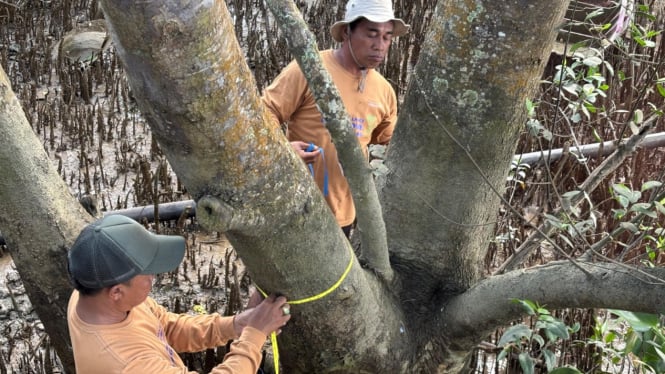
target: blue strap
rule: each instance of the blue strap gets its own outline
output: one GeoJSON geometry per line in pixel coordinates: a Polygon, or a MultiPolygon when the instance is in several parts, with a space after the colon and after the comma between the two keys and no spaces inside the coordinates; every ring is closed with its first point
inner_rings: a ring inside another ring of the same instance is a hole
{"type": "MultiPolygon", "coordinates": [[[[320,153],[324,167],[324,179],[323,192],[324,196],[328,197],[328,174],[327,167],[325,161],[324,152],[323,148],[319,148],[320,149],[320,153]]],[[[317,148],[313,143],[310,143],[305,151],[307,152],[311,152],[316,150],[317,148]]],[[[314,172],[313,165],[310,163],[308,167],[312,176],[314,177],[315,173],[314,172]]]]}

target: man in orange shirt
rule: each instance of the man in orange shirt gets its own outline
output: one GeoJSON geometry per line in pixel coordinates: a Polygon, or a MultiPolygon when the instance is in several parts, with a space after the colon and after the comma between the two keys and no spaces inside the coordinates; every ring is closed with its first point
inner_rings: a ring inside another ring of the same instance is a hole
{"type": "Polygon", "coordinates": [[[284,297],[270,296],[255,307],[234,316],[223,317],[216,313],[208,315],[192,315],[171,313],[148,296],[155,274],[170,271],[178,267],[185,253],[185,240],[179,236],[155,235],[133,220],[121,215],[109,215],[83,228],[68,254],[68,270],[74,289],[68,307],[68,323],[77,374],[140,373],[181,374],[187,372],[184,364],[176,352],[195,352],[223,345],[233,339],[230,351],[222,363],[213,369],[211,373],[234,373],[255,374],[262,359],[261,350],[268,335],[284,326],[290,317],[289,305],[284,297]]]}
{"type": "MultiPolygon", "coordinates": [[[[397,116],[397,99],[393,88],[385,78],[375,70],[385,59],[393,37],[404,35],[409,27],[401,19],[395,18],[390,0],[351,0],[347,3],[345,19],[335,23],[330,29],[333,39],[341,44],[339,48],[320,52],[322,61],[338,90],[362,148],[365,153],[369,144],[386,144],[390,141],[397,116]]],[[[335,217],[347,236],[355,219],[355,209],[350,190],[337,156],[337,152],[304,76],[297,63],[293,60],[264,91],[262,99],[274,119],[276,125],[286,122],[288,138],[296,151],[306,163],[310,164],[315,179],[335,217]]]]}

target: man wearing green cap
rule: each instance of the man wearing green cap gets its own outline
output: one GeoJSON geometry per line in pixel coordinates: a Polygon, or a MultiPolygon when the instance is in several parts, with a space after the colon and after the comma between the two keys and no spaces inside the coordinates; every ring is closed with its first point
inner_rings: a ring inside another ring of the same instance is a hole
{"type": "Polygon", "coordinates": [[[213,369],[211,373],[256,373],[261,360],[261,349],[268,335],[284,326],[290,317],[289,306],[285,298],[271,296],[256,306],[232,317],[223,317],[216,313],[196,316],[171,313],[148,296],[155,274],[175,270],[182,261],[185,251],[185,240],[179,236],[155,235],[133,220],[121,215],[109,215],[85,227],[68,253],[68,270],[74,289],[68,306],[68,323],[77,374],[132,373],[186,373],[186,367],[176,352],[195,352],[224,345],[230,340],[235,340],[223,363],[213,369]]]}
{"type": "MultiPolygon", "coordinates": [[[[394,15],[391,0],[348,0],[344,19],[333,24],[330,30],[333,39],[341,44],[339,48],[322,51],[321,56],[324,65],[339,92],[361,147],[367,156],[368,144],[387,144],[391,139],[397,116],[397,99],[393,88],[385,78],[375,70],[386,58],[393,37],[405,35],[410,27],[394,15]]],[[[339,163],[336,149],[304,76],[297,63],[293,60],[264,91],[262,99],[273,118],[275,125],[286,123],[287,136],[296,152],[309,166],[315,179],[334,215],[347,236],[355,219],[355,209],[349,187],[339,163]]]]}

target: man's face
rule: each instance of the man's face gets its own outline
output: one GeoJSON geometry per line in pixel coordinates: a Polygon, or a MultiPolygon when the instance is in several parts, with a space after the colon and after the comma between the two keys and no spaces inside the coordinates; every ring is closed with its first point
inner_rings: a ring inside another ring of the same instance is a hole
{"type": "Polygon", "coordinates": [[[128,282],[128,284],[123,284],[124,288],[124,294],[123,303],[128,310],[144,302],[148,296],[151,290],[154,279],[154,275],[137,275],[128,282]]]}
{"type": "Polygon", "coordinates": [[[372,22],[366,19],[362,19],[350,33],[349,38],[353,52],[359,64],[367,68],[375,68],[383,62],[388,52],[392,40],[393,32],[393,25],[392,21],[381,23],[372,22]]]}

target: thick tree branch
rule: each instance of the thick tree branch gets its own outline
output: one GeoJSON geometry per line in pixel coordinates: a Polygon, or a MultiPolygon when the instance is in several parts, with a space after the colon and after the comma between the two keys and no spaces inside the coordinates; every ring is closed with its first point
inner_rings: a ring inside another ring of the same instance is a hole
{"type": "Polygon", "coordinates": [[[473,339],[477,342],[495,329],[511,321],[524,312],[519,305],[511,302],[512,299],[526,299],[537,302],[549,309],[576,308],[608,308],[650,313],[661,313],[665,308],[665,268],[632,268],[622,264],[595,262],[577,262],[586,269],[586,273],[567,261],[559,261],[523,270],[517,270],[485,279],[466,292],[452,299],[444,307],[440,317],[442,332],[446,333],[451,340],[461,339],[470,344],[473,339]]]}
{"type": "Polygon", "coordinates": [[[391,281],[394,275],[389,262],[385,228],[379,201],[371,170],[359,145],[340,96],[327,71],[323,68],[314,37],[292,0],[266,0],[282,31],[286,35],[291,53],[294,55],[304,74],[325,120],[325,124],[334,140],[340,162],[343,166],[345,176],[350,186],[357,213],[358,227],[361,237],[363,255],[371,267],[386,280],[391,281]]]}

